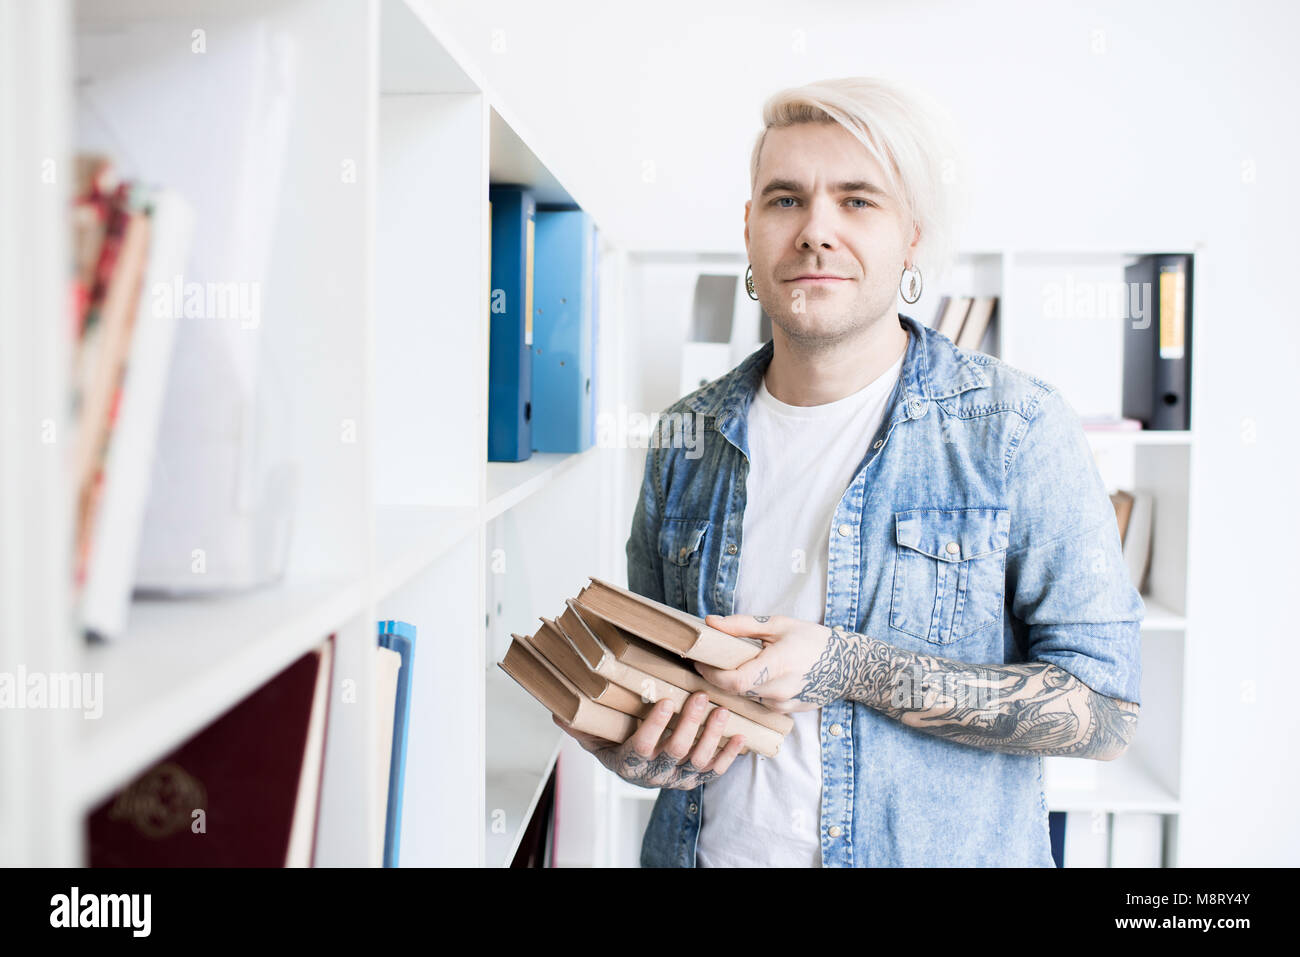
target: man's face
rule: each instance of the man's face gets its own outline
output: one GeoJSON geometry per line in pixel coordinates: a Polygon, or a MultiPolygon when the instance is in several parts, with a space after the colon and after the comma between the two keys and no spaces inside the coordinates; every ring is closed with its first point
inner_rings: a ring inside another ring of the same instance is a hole
{"type": "Polygon", "coordinates": [[[883,170],[856,139],[837,123],[806,123],[768,130],[761,150],[754,192],[745,209],[745,238],[757,293],[764,310],[788,337],[813,343],[832,342],[895,313],[900,275],[920,239],[918,231],[910,230],[900,200],[887,191],[883,170]],[[815,280],[800,277],[829,276],[838,278],[815,280]]]}

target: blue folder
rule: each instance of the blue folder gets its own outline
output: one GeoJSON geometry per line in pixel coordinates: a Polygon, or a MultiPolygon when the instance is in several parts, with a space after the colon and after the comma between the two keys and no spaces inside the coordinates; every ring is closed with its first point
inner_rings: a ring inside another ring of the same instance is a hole
{"type": "Polygon", "coordinates": [[[378,642],[380,646],[398,652],[401,658],[394,714],[394,723],[384,847],[384,867],[398,867],[405,762],[412,686],[411,681],[416,627],[403,621],[387,620],[378,622],[378,642]]]}
{"type": "Polygon", "coordinates": [[[541,452],[581,452],[595,443],[597,307],[596,294],[596,230],[590,215],[580,209],[556,210],[543,209],[536,212],[536,245],[534,335],[532,379],[532,449],[541,452]]]}
{"type": "Polygon", "coordinates": [[[489,348],[488,459],[492,461],[521,461],[529,458],[533,449],[530,404],[532,385],[534,238],[536,204],[533,195],[525,186],[490,186],[491,226],[491,284],[489,306],[490,337],[489,348]]]}

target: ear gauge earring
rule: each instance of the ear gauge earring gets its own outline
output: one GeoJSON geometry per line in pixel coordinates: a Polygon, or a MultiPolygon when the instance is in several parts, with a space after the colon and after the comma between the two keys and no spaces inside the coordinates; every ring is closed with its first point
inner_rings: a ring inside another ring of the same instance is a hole
{"type": "Polygon", "coordinates": [[[910,304],[915,303],[920,297],[922,286],[922,277],[919,268],[912,266],[905,268],[900,279],[900,293],[904,301],[910,304]],[[903,291],[905,281],[907,285],[907,291],[903,291]]]}
{"type": "Polygon", "coordinates": [[[757,295],[752,273],[752,264],[749,264],[745,277],[745,284],[748,296],[754,301],[758,301],[759,297],[757,295]]]}

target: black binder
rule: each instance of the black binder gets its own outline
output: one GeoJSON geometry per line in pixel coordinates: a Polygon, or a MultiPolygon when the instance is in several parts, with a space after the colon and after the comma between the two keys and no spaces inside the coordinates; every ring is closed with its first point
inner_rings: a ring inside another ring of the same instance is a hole
{"type": "Polygon", "coordinates": [[[1130,305],[1149,304],[1149,310],[1141,317],[1134,314],[1140,310],[1130,308],[1125,319],[1122,414],[1139,420],[1149,430],[1187,430],[1190,426],[1190,390],[1191,380],[1193,256],[1189,254],[1157,254],[1144,256],[1125,270],[1130,305]]]}

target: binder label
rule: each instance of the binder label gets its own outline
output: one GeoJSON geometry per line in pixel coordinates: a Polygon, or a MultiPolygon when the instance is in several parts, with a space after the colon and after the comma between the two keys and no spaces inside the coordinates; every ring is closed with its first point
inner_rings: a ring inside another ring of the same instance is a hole
{"type": "Polygon", "coordinates": [[[1185,273],[1180,269],[1161,272],[1159,278],[1160,317],[1159,330],[1159,355],[1161,359],[1182,359],[1184,355],[1185,277],[1185,273]]]}
{"type": "Polygon", "coordinates": [[[534,218],[530,215],[527,221],[526,232],[525,271],[525,344],[531,347],[533,343],[533,278],[534,256],[534,218]]]}

